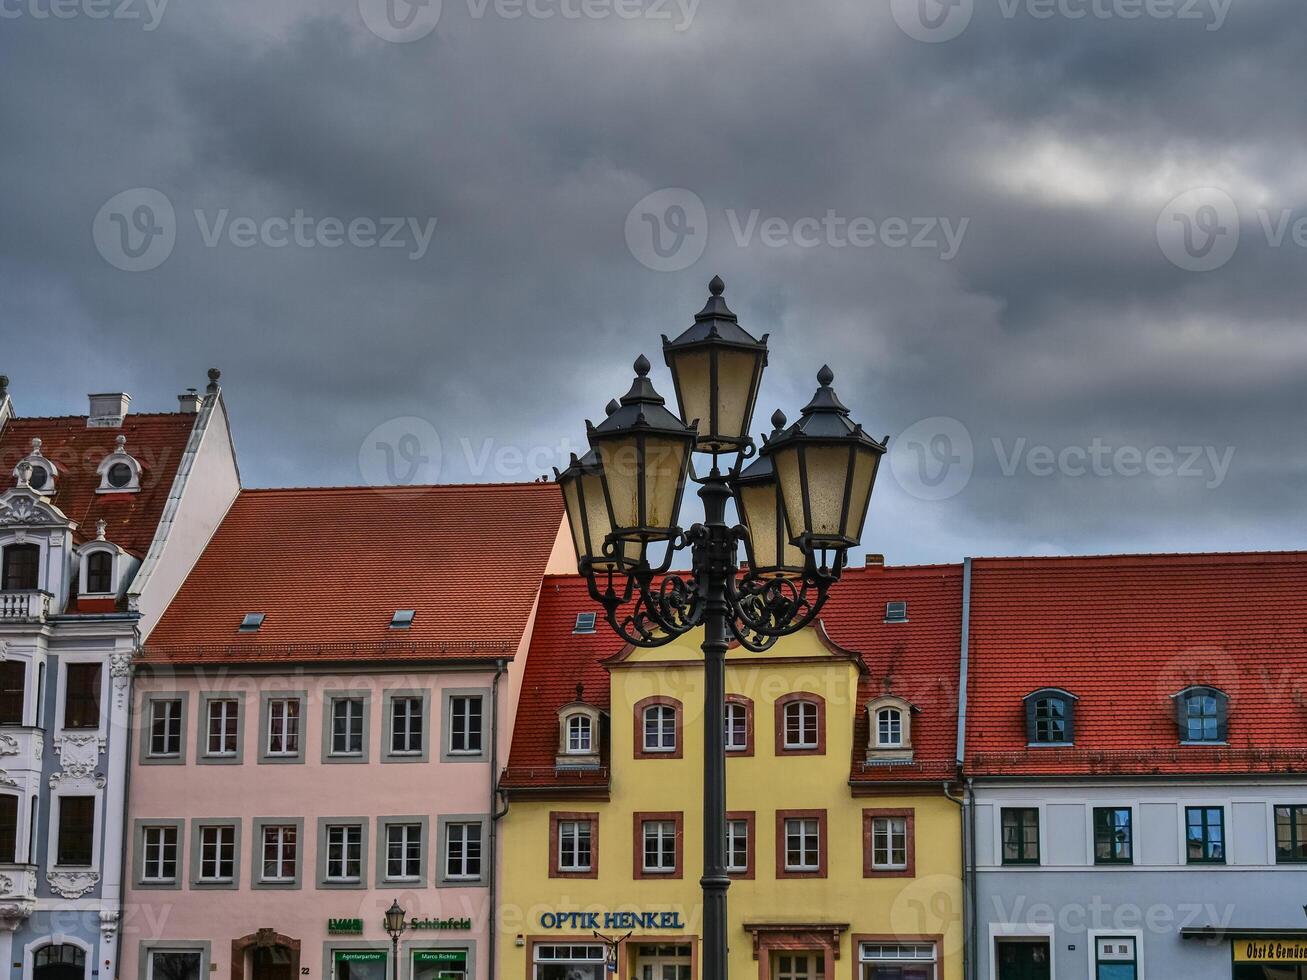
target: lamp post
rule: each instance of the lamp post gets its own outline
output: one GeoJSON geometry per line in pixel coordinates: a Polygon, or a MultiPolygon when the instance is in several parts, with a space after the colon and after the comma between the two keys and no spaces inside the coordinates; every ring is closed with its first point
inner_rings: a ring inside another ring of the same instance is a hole
{"type": "Polygon", "coordinates": [[[396,899],[392,901],[392,906],[384,913],[384,926],[392,941],[392,980],[399,980],[399,940],[406,927],[406,911],[401,907],[396,899]]]}
{"type": "Polygon", "coordinates": [[[757,340],[742,327],[723,299],[724,283],[714,276],[707,305],[675,341],[663,337],[664,357],[673,377],[680,415],[671,413],[648,379],[650,363],[642,354],[636,361],[633,385],[597,426],[586,422],[591,451],[556,475],[563,493],[581,571],[614,632],[637,647],[658,647],[702,625],[705,679],[703,904],[705,980],[727,980],[727,958],[724,705],[724,657],[732,638],[758,653],[813,621],[846,564],[848,549],[859,542],[879,462],[887,444],[865,435],[831,388],[833,374],[827,366],[818,373],[819,389],[791,427],[778,411],[759,455],[749,431],[767,355],[766,335],[757,340]],[[676,525],[687,475],[698,485],[705,521],[684,530],[676,525]],[[712,457],[706,476],[690,475],[693,452],[712,457]],[[675,555],[690,550],[690,573],[670,571],[675,555]],[[728,524],[725,509],[734,496],[741,524],[728,524]],[[742,573],[736,557],[743,543],[748,561],[742,573]],[[665,547],[661,560],[651,559],[650,546],[665,547]],[[735,456],[724,473],[718,459],[735,456]]]}

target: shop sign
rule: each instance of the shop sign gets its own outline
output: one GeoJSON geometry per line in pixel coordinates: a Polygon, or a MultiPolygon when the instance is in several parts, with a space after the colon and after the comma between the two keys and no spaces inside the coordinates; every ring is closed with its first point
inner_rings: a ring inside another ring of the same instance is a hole
{"type": "Polygon", "coordinates": [[[468,918],[451,918],[441,919],[412,917],[409,922],[409,928],[416,930],[472,930],[472,920],[468,918]]]}
{"type": "Polygon", "coordinates": [[[329,918],[327,925],[328,933],[334,935],[344,934],[363,935],[363,921],[359,918],[329,918]]]}
{"type": "Polygon", "coordinates": [[[1252,963],[1307,963],[1307,937],[1301,940],[1235,939],[1234,944],[1234,961],[1252,963]]]}
{"type": "Polygon", "coordinates": [[[467,950],[418,950],[413,952],[413,961],[418,964],[465,965],[467,960],[467,950]]]}
{"type": "Polygon", "coordinates": [[[382,950],[337,950],[334,955],[335,961],[348,963],[367,962],[385,962],[388,954],[382,950]]]}
{"type": "Polygon", "coordinates": [[[609,911],[605,912],[545,912],[540,915],[540,924],[543,929],[576,930],[665,929],[671,930],[684,928],[679,912],[647,912],[609,911]]]}

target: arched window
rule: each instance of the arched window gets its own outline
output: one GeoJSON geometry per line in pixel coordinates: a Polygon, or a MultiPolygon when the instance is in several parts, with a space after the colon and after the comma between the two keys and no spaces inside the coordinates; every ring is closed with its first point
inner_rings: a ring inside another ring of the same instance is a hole
{"type": "Polygon", "coordinates": [[[59,945],[48,945],[36,951],[34,958],[34,980],[82,980],[85,975],[86,953],[81,949],[68,943],[59,945]]]}
{"type": "Polygon", "coordinates": [[[903,716],[900,709],[893,707],[886,707],[878,710],[876,714],[877,725],[876,732],[876,739],[877,747],[887,748],[892,747],[901,747],[903,740],[903,716]]]}
{"type": "Polygon", "coordinates": [[[97,493],[134,492],[140,489],[141,466],[139,462],[125,450],[126,436],[118,435],[115,441],[115,450],[106,456],[97,467],[97,474],[100,479],[100,484],[97,493]]]}
{"type": "Polygon", "coordinates": [[[584,714],[574,714],[567,718],[567,734],[566,751],[570,754],[591,754],[593,750],[593,730],[591,717],[584,714]]]}
{"type": "Polygon", "coordinates": [[[738,755],[749,756],[753,755],[753,734],[752,701],[745,696],[736,694],[727,694],[726,699],[724,721],[724,743],[726,751],[738,755]]]}
{"type": "Polygon", "coordinates": [[[3,550],[3,591],[20,591],[37,590],[39,583],[40,547],[31,543],[15,544],[6,545],[3,550]]]}
{"type": "Polygon", "coordinates": [[[1074,719],[1077,697],[1064,689],[1046,688],[1032,692],[1024,698],[1026,716],[1027,740],[1029,745],[1068,745],[1074,742],[1074,719]]]}
{"type": "Polygon", "coordinates": [[[113,554],[106,550],[96,550],[86,556],[85,594],[105,594],[113,592],[113,554]]]}
{"type": "Polygon", "coordinates": [[[643,747],[645,752],[670,752],[676,750],[676,720],[674,707],[668,705],[655,705],[645,708],[643,729],[644,735],[643,747]]]}
{"type": "Polygon", "coordinates": [[[1226,741],[1228,724],[1228,697],[1222,692],[1214,688],[1199,686],[1186,689],[1175,696],[1177,722],[1181,741],[1188,743],[1217,743],[1226,741]]]}
{"type": "Polygon", "coordinates": [[[780,697],[776,703],[776,753],[822,754],[825,748],[824,727],[824,700],[818,695],[805,692],[797,692],[780,697]]]}

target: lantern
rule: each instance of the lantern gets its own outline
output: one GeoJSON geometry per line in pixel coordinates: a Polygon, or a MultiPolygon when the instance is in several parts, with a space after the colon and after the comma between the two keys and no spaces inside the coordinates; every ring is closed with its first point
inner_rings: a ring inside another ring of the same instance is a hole
{"type": "MultiPolygon", "coordinates": [[[[805,558],[803,551],[792,543],[786,520],[780,489],[770,457],[762,455],[732,479],[732,487],[741,521],[749,530],[746,548],[753,574],[762,578],[801,578],[804,572],[805,558]]],[[[774,429],[765,442],[777,437],[787,423],[784,414],[778,410],[771,416],[774,429]]]]}

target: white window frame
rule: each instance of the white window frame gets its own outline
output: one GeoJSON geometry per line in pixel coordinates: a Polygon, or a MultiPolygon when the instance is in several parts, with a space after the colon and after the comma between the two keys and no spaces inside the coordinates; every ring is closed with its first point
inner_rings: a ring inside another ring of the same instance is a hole
{"type": "Polygon", "coordinates": [[[566,719],[566,754],[587,755],[593,754],[593,723],[589,715],[582,713],[570,714],[566,719]]]}
{"type": "Polygon", "coordinates": [[[211,758],[236,758],[240,751],[240,700],[236,698],[215,697],[206,701],[205,718],[205,756],[211,758]],[[213,725],[215,708],[219,709],[221,725],[218,736],[220,747],[230,738],[234,746],[229,750],[224,748],[213,749],[214,739],[213,725]]]}
{"type": "Polygon", "coordinates": [[[424,752],[423,741],[426,736],[423,723],[424,707],[423,698],[415,695],[398,695],[391,698],[390,707],[390,724],[388,754],[394,756],[418,756],[424,752]],[[395,738],[397,734],[402,736],[404,748],[395,749],[395,738]],[[402,718],[403,724],[401,728],[401,703],[403,707],[402,718]],[[414,747],[414,738],[418,741],[414,747]]]}
{"type": "Polygon", "coordinates": [[[262,826],[261,838],[258,843],[259,855],[260,882],[282,884],[297,881],[299,863],[301,856],[301,843],[296,825],[292,824],[267,824],[262,826]],[[267,871],[269,836],[275,836],[274,844],[276,853],[274,861],[278,873],[269,875],[267,871]],[[285,874],[288,862],[290,867],[290,874],[285,874]],[[287,857],[288,850],[291,856],[287,857]]]}
{"type": "Polygon", "coordinates": [[[423,826],[419,823],[396,822],[387,824],[385,830],[385,880],[390,882],[411,881],[422,881],[422,849],[425,845],[423,839],[423,826]],[[396,875],[391,872],[391,857],[392,835],[400,833],[402,874],[396,875]],[[417,854],[410,856],[411,837],[415,835],[417,842],[417,854]],[[408,873],[410,859],[416,864],[416,870],[412,873],[408,873]]]}
{"type": "Polygon", "coordinates": [[[906,870],[908,866],[908,818],[901,816],[872,816],[872,869],[879,871],[891,871],[906,870]],[[895,861],[896,840],[901,842],[903,861],[895,861]],[[886,860],[878,860],[878,856],[883,853],[886,860]]]}
{"type": "Polygon", "coordinates": [[[876,744],[878,748],[899,748],[903,746],[904,723],[903,714],[901,709],[891,706],[884,706],[876,710],[876,744]]]}
{"type": "Polygon", "coordinates": [[[645,754],[658,753],[673,753],[677,750],[676,709],[673,705],[661,704],[647,705],[642,711],[642,750],[645,754]],[[650,722],[652,717],[657,717],[655,727],[651,729],[650,722]],[[654,741],[651,745],[651,735],[654,741]],[[669,743],[663,744],[669,739],[669,743]]]}
{"type": "Polygon", "coordinates": [[[303,712],[301,700],[297,697],[278,697],[269,699],[267,716],[268,720],[268,727],[265,733],[265,756],[272,758],[297,758],[300,753],[303,734],[302,729],[303,712]],[[274,737],[280,737],[282,741],[281,749],[273,749],[274,737]],[[289,730],[288,723],[292,720],[289,708],[294,705],[293,719],[294,723],[293,731],[289,730]],[[274,730],[279,720],[281,724],[280,736],[274,736],[274,730]],[[279,707],[281,711],[281,719],[277,718],[279,707]],[[287,747],[293,740],[293,747],[287,747]]]}
{"type": "Polygon", "coordinates": [[[784,705],[782,721],[784,726],[783,739],[784,748],[788,750],[805,750],[818,748],[820,744],[820,712],[817,704],[809,700],[794,700],[784,705]],[[799,741],[791,741],[789,720],[791,711],[797,711],[799,720],[799,741]],[[811,742],[806,739],[808,713],[811,713],[811,742]]]}
{"type": "Polygon", "coordinates": [[[145,825],[142,832],[142,862],[141,867],[142,881],[151,884],[170,884],[177,881],[180,867],[180,840],[181,830],[178,826],[162,825],[145,825]],[[168,847],[171,847],[174,872],[171,876],[160,873],[152,875],[150,873],[152,862],[161,873],[168,847]],[[169,846],[164,839],[170,831],[173,839],[169,846]],[[151,840],[152,835],[159,835],[157,840],[151,840]]]}
{"type": "Polygon", "coordinates": [[[859,965],[858,980],[863,980],[868,974],[868,968],[877,964],[896,966],[910,965],[918,967],[930,963],[932,980],[939,980],[939,953],[938,944],[933,942],[868,942],[860,943],[858,949],[858,959],[859,965]],[[871,950],[899,953],[899,955],[869,955],[871,950]],[[928,949],[931,956],[906,955],[909,951],[918,952],[928,949]]]}
{"type": "Polygon", "coordinates": [[[330,700],[331,709],[328,724],[330,725],[329,738],[330,756],[342,758],[360,758],[366,754],[366,719],[368,704],[365,698],[353,696],[336,696],[330,700]],[[336,728],[337,712],[344,705],[346,726],[344,733],[338,733],[336,728]],[[349,748],[350,742],[356,734],[358,738],[359,747],[355,749],[349,748]],[[339,748],[337,742],[338,735],[344,738],[344,748],[339,748]]]}
{"type": "Polygon", "coordinates": [[[197,846],[199,850],[198,872],[197,877],[202,884],[234,882],[237,872],[236,858],[236,826],[231,824],[215,824],[200,826],[197,838],[197,846]],[[205,876],[205,866],[208,853],[213,851],[213,862],[215,871],[221,871],[224,849],[228,853],[231,866],[231,875],[216,874],[211,876],[205,876]],[[212,842],[205,840],[210,833],[214,838],[212,842]]]}
{"type": "Polygon", "coordinates": [[[748,747],[748,709],[746,705],[733,701],[729,701],[725,703],[724,720],[724,744],[726,752],[745,751],[748,747]],[[736,727],[733,723],[733,717],[738,714],[742,723],[740,727],[740,741],[735,741],[736,727]]]}
{"type": "Polygon", "coordinates": [[[327,825],[323,836],[326,849],[326,854],[323,871],[325,880],[334,883],[357,883],[362,880],[363,866],[363,827],[358,824],[341,823],[327,825]],[[356,850],[355,862],[359,869],[357,874],[347,874],[351,850],[356,850]],[[342,831],[342,839],[338,842],[331,839],[334,831],[342,831]],[[333,864],[338,864],[343,873],[333,874],[333,864]],[[354,840],[350,841],[349,832],[353,832],[354,840]]]}
{"type": "Polygon", "coordinates": [[[483,726],[484,722],[484,700],[480,694],[453,694],[448,697],[449,725],[449,754],[461,756],[480,756],[484,750],[483,726]],[[471,722],[472,713],[471,708],[475,701],[477,723],[474,727],[471,722]],[[461,736],[464,742],[462,749],[457,747],[457,739],[461,736]],[[477,745],[470,747],[474,737],[477,745]]]}
{"type": "Polygon", "coordinates": [[[676,852],[676,821],[658,819],[641,821],[641,866],[644,874],[672,874],[677,871],[676,852]],[[656,840],[659,863],[649,865],[649,846],[651,839],[656,840]],[[671,863],[663,863],[665,859],[671,863]]]}
{"type": "Polygon", "coordinates": [[[157,980],[154,971],[154,955],[159,954],[181,954],[194,956],[197,960],[197,969],[196,976],[201,980],[208,975],[206,954],[205,950],[198,948],[174,948],[163,946],[149,948],[144,951],[145,959],[144,967],[145,971],[145,980],[157,980]]]}
{"type": "Polygon", "coordinates": [[[483,828],[480,821],[456,821],[445,824],[445,860],[443,866],[444,878],[451,881],[475,881],[481,879],[484,856],[483,828]],[[469,871],[468,842],[474,838],[477,846],[476,871],[469,871]],[[456,873],[452,867],[457,860],[460,869],[456,873]],[[457,837],[457,858],[456,855],[456,835],[457,837]]]}
{"type": "Polygon", "coordinates": [[[161,697],[148,700],[149,708],[147,758],[156,759],[172,759],[181,757],[184,744],[185,733],[182,729],[183,709],[183,700],[179,697],[161,697]],[[176,751],[156,752],[154,745],[156,716],[162,706],[166,706],[169,710],[166,717],[162,719],[165,724],[165,746],[174,734],[170,729],[175,724],[176,751]]]}
{"type": "Polygon", "coordinates": [[[581,873],[590,872],[594,865],[594,838],[592,821],[586,820],[559,820],[558,825],[558,852],[556,856],[558,871],[569,873],[581,873]],[[580,843],[583,836],[586,843],[586,849],[589,859],[585,864],[576,863],[569,865],[564,862],[564,842],[570,836],[572,840],[573,856],[580,856],[580,843]]]}
{"type": "Polygon", "coordinates": [[[748,857],[749,853],[749,821],[745,819],[727,819],[726,830],[726,870],[731,873],[747,873],[749,869],[748,857]],[[744,859],[742,865],[734,862],[737,845],[741,846],[744,859]],[[737,826],[742,828],[742,834],[735,833],[737,826]]]}
{"type": "Polygon", "coordinates": [[[783,828],[785,836],[784,846],[785,862],[785,870],[792,872],[815,872],[820,870],[821,862],[821,821],[816,817],[786,817],[783,828]],[[791,863],[790,852],[791,826],[798,823],[800,844],[799,851],[800,863],[791,863]],[[815,841],[815,845],[810,856],[808,845],[808,824],[812,825],[812,836],[815,841]]]}

